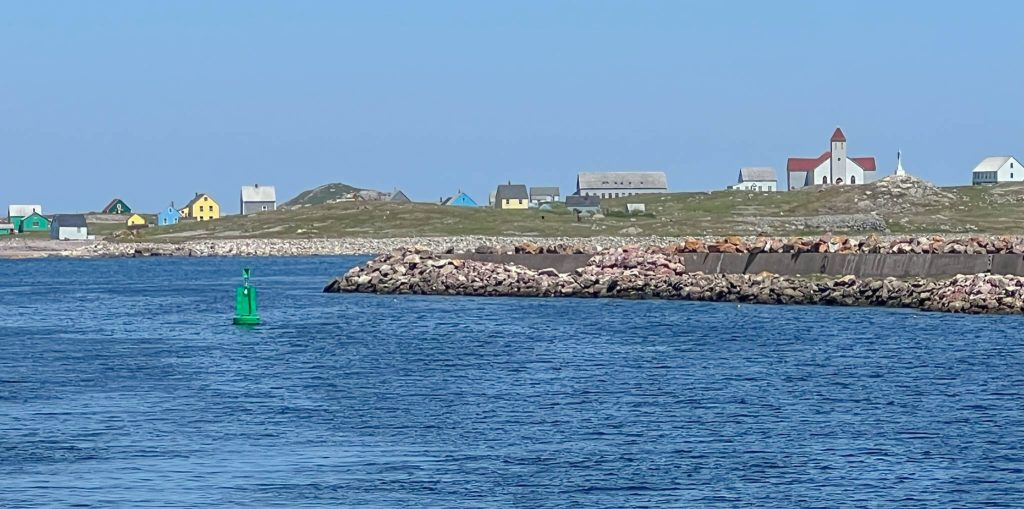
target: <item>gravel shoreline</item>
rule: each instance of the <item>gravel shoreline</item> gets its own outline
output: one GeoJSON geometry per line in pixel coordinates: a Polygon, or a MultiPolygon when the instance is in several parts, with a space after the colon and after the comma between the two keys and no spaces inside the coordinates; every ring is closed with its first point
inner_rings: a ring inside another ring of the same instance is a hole
{"type": "Polygon", "coordinates": [[[1024,253],[1024,239],[1004,236],[919,236],[871,235],[861,238],[826,234],[820,237],[790,238],[775,238],[764,236],[687,238],[614,236],[586,238],[545,238],[513,236],[411,237],[389,238],[293,239],[236,239],[202,240],[168,243],[89,241],[63,241],[17,238],[0,241],[0,258],[70,257],[75,258],[162,256],[309,256],[376,255],[410,247],[416,247],[438,253],[480,252],[482,245],[491,253],[512,253],[544,246],[552,252],[582,252],[591,253],[622,246],[632,246],[641,248],[679,245],[687,252],[823,252],[962,253],[1024,253]]]}

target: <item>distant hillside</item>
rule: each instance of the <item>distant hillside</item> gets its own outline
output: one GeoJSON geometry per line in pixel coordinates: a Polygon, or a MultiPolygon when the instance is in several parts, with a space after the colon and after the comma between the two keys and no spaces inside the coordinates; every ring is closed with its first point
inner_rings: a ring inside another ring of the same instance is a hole
{"type": "Polygon", "coordinates": [[[352,201],[359,199],[374,201],[384,199],[387,194],[378,191],[359,188],[342,183],[330,183],[303,192],[281,205],[281,208],[294,208],[315,205],[352,201]]]}
{"type": "Polygon", "coordinates": [[[864,234],[871,232],[920,235],[957,233],[1018,234],[1024,230],[1024,183],[1010,183],[988,186],[937,187],[918,178],[890,176],[869,184],[837,186],[813,186],[790,192],[721,191],[653,194],[602,200],[603,216],[578,218],[563,206],[548,210],[500,210],[483,207],[447,207],[436,204],[352,200],[361,190],[335,183],[301,194],[288,209],[248,216],[228,216],[215,221],[194,222],[143,230],[139,236],[152,239],[255,238],[420,237],[458,235],[517,235],[547,237],[583,237],[609,235],[713,236],[770,234],[777,236],[816,236],[823,232],[864,234]],[[646,213],[631,215],[626,213],[626,204],[645,204],[646,213]]]}

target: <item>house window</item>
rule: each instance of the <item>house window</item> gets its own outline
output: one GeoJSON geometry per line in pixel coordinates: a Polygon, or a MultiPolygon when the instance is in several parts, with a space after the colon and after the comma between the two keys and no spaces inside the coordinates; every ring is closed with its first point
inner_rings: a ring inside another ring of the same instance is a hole
{"type": "Polygon", "coordinates": [[[200,205],[202,206],[199,206],[199,211],[202,212],[204,211],[204,206],[200,205]]]}
{"type": "Polygon", "coordinates": [[[268,210],[268,206],[267,205],[263,205],[262,207],[262,211],[266,211],[268,210]]]}
{"type": "Polygon", "coordinates": [[[519,205],[523,204],[523,199],[518,199],[518,204],[521,204],[519,205]]]}
{"type": "Polygon", "coordinates": [[[856,184],[856,180],[855,175],[851,175],[850,178],[850,184],[856,184]]]}
{"type": "Polygon", "coordinates": [[[823,176],[822,179],[822,184],[828,184],[828,178],[827,176],[823,176]]]}

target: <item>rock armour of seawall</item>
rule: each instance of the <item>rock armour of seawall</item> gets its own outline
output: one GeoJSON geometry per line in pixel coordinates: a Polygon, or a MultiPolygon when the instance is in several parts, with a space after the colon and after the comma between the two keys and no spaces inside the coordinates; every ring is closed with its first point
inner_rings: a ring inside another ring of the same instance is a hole
{"type": "Polygon", "coordinates": [[[681,253],[811,253],[948,254],[1024,254],[1024,239],[1013,237],[992,237],[978,236],[948,239],[940,236],[918,237],[883,237],[872,235],[859,239],[838,235],[827,234],[817,238],[774,238],[769,236],[677,239],[661,237],[544,238],[467,236],[463,237],[304,239],[227,239],[188,241],[178,243],[96,242],[83,247],[59,252],[60,256],[79,257],[200,256],[268,256],[375,255],[410,246],[421,246],[438,253],[519,254],[590,254],[625,245],[649,249],[662,248],[681,253]]]}
{"type": "Polygon", "coordinates": [[[495,264],[440,256],[426,248],[393,251],[380,256],[332,281],[323,291],[394,294],[542,297],[606,297],[640,299],[645,298],[773,304],[805,304],[901,307],[946,312],[1020,314],[1024,309],[1024,278],[983,274],[958,276],[944,280],[908,279],[859,279],[853,276],[814,279],[768,274],[718,274],[686,273],[682,258],[670,248],[609,249],[595,254],[586,266],[569,273],[559,273],[551,269],[533,270],[514,264],[495,264]]]}

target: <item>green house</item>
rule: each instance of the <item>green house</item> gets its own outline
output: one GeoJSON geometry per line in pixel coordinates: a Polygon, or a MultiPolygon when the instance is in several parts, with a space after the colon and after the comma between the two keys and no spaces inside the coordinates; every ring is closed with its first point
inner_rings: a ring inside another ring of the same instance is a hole
{"type": "Polygon", "coordinates": [[[106,214],[131,214],[132,210],[124,201],[119,198],[115,198],[102,209],[101,213],[106,214]]]}
{"type": "Polygon", "coordinates": [[[41,213],[42,209],[41,205],[36,204],[32,205],[10,205],[8,209],[8,222],[13,225],[15,231],[19,231],[21,222],[27,217],[35,213],[41,213]]]}
{"type": "Polygon", "coordinates": [[[50,229],[50,220],[37,212],[33,212],[32,214],[26,217],[22,218],[18,226],[18,232],[22,233],[31,232],[48,232],[50,229]]]}

